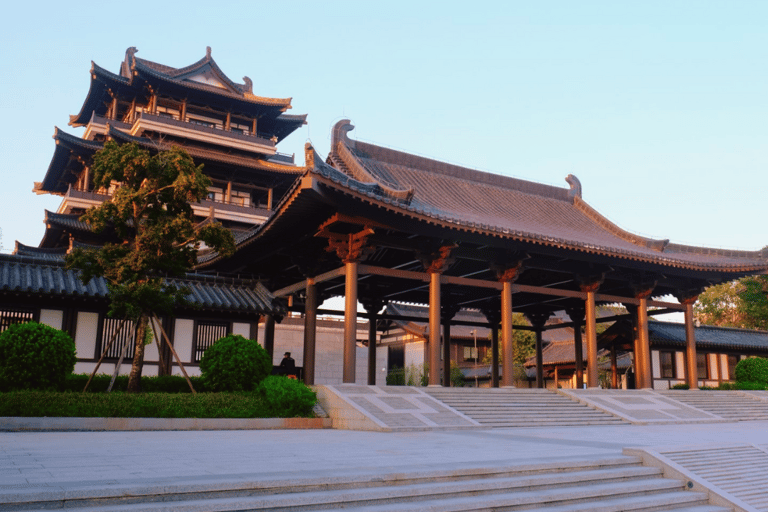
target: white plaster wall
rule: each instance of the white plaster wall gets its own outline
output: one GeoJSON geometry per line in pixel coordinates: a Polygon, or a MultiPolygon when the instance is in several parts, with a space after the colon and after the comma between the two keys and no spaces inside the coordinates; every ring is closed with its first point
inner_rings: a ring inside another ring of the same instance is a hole
{"type": "MultiPolygon", "coordinates": [[[[98,331],[98,321],[99,317],[98,313],[80,311],[77,316],[77,322],[75,338],[76,352],[78,357],[86,359],[94,358],[96,349],[96,343],[98,331]]],[[[86,363],[77,363],[75,367],[75,373],[82,373],[87,372],[86,363]]]]}
{"type": "Polygon", "coordinates": [[[711,381],[716,381],[719,377],[718,367],[717,362],[717,354],[707,354],[707,363],[709,367],[709,373],[711,381]]]}
{"type": "Polygon", "coordinates": [[[240,335],[247,339],[249,338],[250,334],[250,324],[244,323],[234,322],[232,326],[232,334],[240,335]]]}
{"type": "MultiPolygon", "coordinates": [[[[174,348],[183,363],[190,363],[192,359],[194,324],[194,320],[190,319],[176,319],[174,330],[174,338],[173,342],[174,348]]],[[[178,369],[179,368],[174,368],[174,375],[178,369]]]]}
{"type": "Polygon", "coordinates": [[[655,379],[660,378],[661,376],[660,360],[659,351],[651,351],[651,355],[652,377],[655,379]]]}
{"type": "Polygon", "coordinates": [[[684,378],[686,374],[685,371],[685,353],[677,351],[675,353],[676,375],[679,379],[683,379],[684,383],[684,378]]]}
{"type": "Polygon", "coordinates": [[[723,380],[731,380],[731,376],[729,375],[729,371],[727,358],[727,354],[719,354],[718,356],[720,360],[720,366],[723,374],[721,378],[723,380]]]}
{"type": "Polygon", "coordinates": [[[63,324],[63,311],[59,310],[55,310],[41,309],[40,314],[39,322],[43,324],[47,325],[56,329],[61,329],[63,324]]]}
{"type": "Polygon", "coordinates": [[[405,344],[405,348],[404,363],[406,367],[423,365],[425,361],[425,354],[426,342],[422,341],[418,341],[405,344]]]}

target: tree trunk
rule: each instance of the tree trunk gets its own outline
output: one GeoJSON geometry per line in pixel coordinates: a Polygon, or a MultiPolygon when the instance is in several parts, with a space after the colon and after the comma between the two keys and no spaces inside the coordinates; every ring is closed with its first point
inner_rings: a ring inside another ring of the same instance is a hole
{"type": "Polygon", "coordinates": [[[139,319],[137,330],[134,357],[127,387],[127,392],[132,393],[136,393],[141,392],[141,380],[144,358],[144,341],[146,330],[148,326],[148,317],[142,313],[139,319]]]}

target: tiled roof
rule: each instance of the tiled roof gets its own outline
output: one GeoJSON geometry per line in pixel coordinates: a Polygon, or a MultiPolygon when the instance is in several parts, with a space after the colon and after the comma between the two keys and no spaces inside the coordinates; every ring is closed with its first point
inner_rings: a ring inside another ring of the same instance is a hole
{"type": "MultiPolygon", "coordinates": [[[[106,299],[108,291],[106,281],[102,278],[94,278],[85,286],[78,276],[78,271],[68,269],[61,263],[56,263],[36,255],[32,257],[17,255],[0,255],[0,291],[35,296],[42,295],[64,297],[90,297],[98,299],[106,299]]],[[[273,312],[284,313],[282,307],[261,283],[247,283],[212,277],[190,274],[184,279],[169,279],[168,283],[188,287],[190,291],[187,298],[192,305],[208,311],[220,311],[256,314],[273,312]]]]}
{"type": "Polygon", "coordinates": [[[92,232],[90,226],[86,223],[79,220],[80,215],[74,214],[61,214],[52,212],[48,210],[45,210],[45,221],[46,225],[58,227],[70,231],[92,232]]]}
{"type": "MultiPolygon", "coordinates": [[[[762,331],[702,325],[694,329],[697,347],[701,349],[707,348],[718,349],[751,350],[757,349],[761,351],[768,351],[768,331],[762,331]]],[[[649,337],[652,344],[662,344],[682,347],[686,346],[685,325],[680,323],[648,321],[649,337]]]]}
{"type": "Polygon", "coordinates": [[[337,168],[315,161],[314,173],[372,203],[408,216],[416,217],[457,229],[485,233],[491,236],[669,266],[707,270],[715,269],[736,272],[748,272],[768,269],[768,251],[731,251],[670,244],[665,240],[653,240],[626,232],[589,207],[580,197],[580,185],[570,176],[571,189],[554,187],[468,169],[349,139],[345,133],[352,128],[346,120],[336,125],[329,159],[337,168]]]}
{"type": "MultiPolygon", "coordinates": [[[[428,307],[418,305],[390,302],[385,309],[386,314],[401,316],[423,318],[425,322],[402,320],[392,320],[396,325],[413,334],[421,336],[428,336],[429,332],[428,317],[429,311],[428,307]]],[[[451,338],[460,338],[473,339],[475,335],[471,332],[475,330],[477,338],[482,340],[490,338],[491,330],[486,327],[481,327],[458,325],[451,325],[451,338]]],[[[460,321],[484,323],[488,322],[487,318],[478,310],[462,309],[457,312],[452,321],[460,321]]]]}

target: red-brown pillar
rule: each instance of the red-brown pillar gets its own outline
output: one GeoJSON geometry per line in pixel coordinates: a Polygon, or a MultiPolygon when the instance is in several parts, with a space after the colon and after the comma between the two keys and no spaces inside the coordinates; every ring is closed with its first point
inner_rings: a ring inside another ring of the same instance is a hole
{"type": "Polygon", "coordinates": [[[536,351],[536,378],[537,388],[544,389],[543,364],[543,349],[542,332],[545,324],[550,315],[550,311],[538,311],[526,315],[534,328],[536,339],[535,349],[536,351]]]}
{"type": "Polygon", "coordinates": [[[603,279],[586,282],[581,285],[581,291],[586,293],[585,310],[585,330],[587,349],[587,388],[598,388],[597,347],[596,322],[596,302],[595,295],[603,279]]]}
{"type": "Polygon", "coordinates": [[[501,383],[501,387],[513,387],[514,359],[513,336],[513,322],[512,318],[513,314],[512,301],[512,281],[502,281],[503,285],[501,299],[501,324],[502,338],[501,342],[502,348],[503,369],[501,383]]]}
{"type": "Polygon", "coordinates": [[[315,369],[316,337],[316,324],[318,301],[317,287],[313,279],[307,279],[305,306],[304,347],[303,348],[303,382],[307,385],[314,385],[315,369]]]}
{"type": "Polygon", "coordinates": [[[355,383],[356,375],[356,340],[357,318],[358,266],[358,261],[345,261],[345,310],[344,333],[343,358],[343,383],[355,383]]]}
{"type": "Polygon", "coordinates": [[[696,339],[693,315],[693,305],[697,299],[697,295],[680,301],[685,307],[684,313],[686,338],[686,381],[690,390],[694,390],[698,389],[698,379],[697,360],[696,339]]]}
{"type": "Polygon", "coordinates": [[[440,280],[441,274],[434,270],[429,272],[430,279],[429,292],[429,373],[428,386],[439,386],[440,384],[440,324],[441,302],[440,280]]]}
{"type": "Polygon", "coordinates": [[[383,304],[381,300],[368,298],[362,303],[368,313],[369,317],[368,350],[368,370],[367,379],[368,385],[376,385],[376,380],[378,372],[376,359],[377,343],[377,329],[378,313],[383,304]]]}
{"type": "Polygon", "coordinates": [[[612,376],[611,379],[611,385],[612,389],[619,389],[618,379],[617,362],[617,357],[615,345],[610,346],[610,359],[612,376]]]}
{"type": "Polygon", "coordinates": [[[583,354],[583,344],[581,326],[584,321],[585,315],[585,309],[581,307],[567,309],[567,313],[574,324],[574,338],[575,360],[576,388],[578,389],[582,389],[584,385],[584,372],[583,363],[584,359],[583,354]]]}
{"type": "Polygon", "coordinates": [[[647,303],[647,298],[640,298],[640,303],[637,312],[638,348],[640,352],[640,362],[643,377],[642,384],[642,389],[649,389],[653,388],[653,379],[651,363],[648,326],[647,303]]]}

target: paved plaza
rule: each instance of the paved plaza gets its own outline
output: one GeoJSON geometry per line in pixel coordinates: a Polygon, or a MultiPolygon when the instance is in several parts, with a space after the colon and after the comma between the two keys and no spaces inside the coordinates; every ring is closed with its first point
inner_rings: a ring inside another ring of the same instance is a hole
{"type": "Polygon", "coordinates": [[[0,432],[0,502],[6,502],[12,495],[65,492],[69,495],[87,493],[89,489],[154,484],[195,485],[220,481],[255,481],[267,479],[346,474],[442,468],[522,465],[558,460],[622,455],[624,448],[647,448],[660,453],[671,448],[695,452],[708,447],[722,447],[729,444],[765,448],[768,444],[768,421],[705,424],[634,425],[394,432],[370,432],[329,430],[85,432],[0,432]]]}

